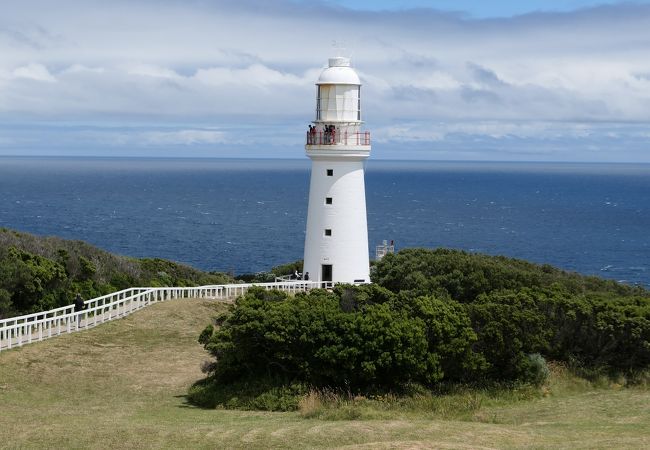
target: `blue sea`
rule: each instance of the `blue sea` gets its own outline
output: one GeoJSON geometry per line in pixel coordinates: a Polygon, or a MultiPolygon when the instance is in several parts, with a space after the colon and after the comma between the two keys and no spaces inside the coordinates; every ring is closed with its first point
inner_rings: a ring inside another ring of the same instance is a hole
{"type": "MultiPolygon", "coordinates": [[[[0,227],[85,241],[112,252],[135,257],[162,257],[203,269],[239,273],[263,271],[277,264],[302,259],[309,185],[309,159],[275,160],[104,158],[40,158],[0,157],[0,227]]],[[[394,240],[396,247],[448,247],[551,264],[567,270],[650,286],[650,165],[610,164],[515,163],[390,161],[370,159],[367,163],[366,186],[370,253],[383,240],[394,240]]]]}

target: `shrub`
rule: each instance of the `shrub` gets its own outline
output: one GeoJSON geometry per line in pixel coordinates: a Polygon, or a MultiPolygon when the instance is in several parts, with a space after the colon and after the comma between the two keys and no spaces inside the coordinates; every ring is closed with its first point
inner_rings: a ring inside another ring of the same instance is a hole
{"type": "Polygon", "coordinates": [[[394,255],[388,255],[376,264],[373,281],[407,298],[420,295],[433,295],[463,303],[471,320],[472,327],[478,336],[474,349],[485,357],[487,364],[484,376],[494,379],[517,379],[523,377],[527,369],[527,355],[535,353],[545,354],[555,359],[588,367],[632,373],[650,367],[650,294],[647,290],[593,277],[587,277],[564,272],[547,265],[540,266],[519,260],[448,250],[405,249],[394,255]]]}
{"type": "MultiPolygon", "coordinates": [[[[550,373],[544,357],[579,365],[628,374],[643,373],[650,365],[650,295],[643,289],[563,272],[548,266],[539,266],[522,261],[455,251],[414,249],[387,256],[376,265],[373,285],[356,286],[338,285],[330,292],[318,289],[292,297],[281,292],[253,289],[237,300],[229,315],[219,318],[219,330],[201,336],[207,350],[216,358],[210,366],[206,392],[222,394],[243,378],[272,380],[280,387],[297,383],[322,392],[375,393],[406,392],[409,386],[418,385],[437,390],[457,384],[477,386],[509,386],[522,382],[537,386],[542,385],[550,373]]],[[[305,414],[316,414],[320,407],[313,396],[303,399],[305,414]]]]}
{"type": "Polygon", "coordinates": [[[201,333],[198,339],[198,342],[203,345],[205,345],[209,342],[211,338],[214,333],[214,329],[213,325],[207,325],[206,327],[201,333]]]}
{"type": "Polygon", "coordinates": [[[13,310],[13,306],[10,293],[4,289],[0,289],[0,319],[8,316],[13,310]]]}
{"type": "Polygon", "coordinates": [[[548,349],[548,344],[551,331],[547,325],[546,317],[537,309],[537,296],[542,294],[525,289],[520,291],[500,291],[480,296],[476,302],[466,305],[473,326],[478,336],[478,340],[475,349],[484,356],[487,362],[486,375],[495,380],[511,380],[524,378],[527,369],[527,362],[526,355],[530,353],[545,353],[548,349]]]}
{"type": "Polygon", "coordinates": [[[550,370],[544,358],[538,353],[537,353],[527,355],[524,365],[525,367],[522,376],[523,380],[530,383],[535,386],[540,386],[546,382],[550,375],[550,370]]]}
{"type": "Polygon", "coordinates": [[[427,345],[423,323],[419,320],[414,322],[402,311],[394,311],[389,304],[367,302],[360,311],[346,312],[341,309],[339,295],[316,289],[307,295],[301,294],[291,297],[279,291],[267,291],[258,288],[249,290],[246,295],[238,299],[232,313],[205,346],[218,361],[215,374],[220,381],[228,382],[244,375],[277,377],[282,379],[303,381],[316,386],[344,386],[391,385],[408,380],[412,377],[423,377],[429,368],[426,357],[427,345]]]}
{"type": "Polygon", "coordinates": [[[398,389],[413,382],[432,385],[444,379],[464,379],[466,374],[485,365],[482,357],[471,350],[477,338],[462,305],[455,302],[446,303],[431,297],[403,299],[377,285],[355,286],[339,286],[332,292],[317,290],[291,297],[284,293],[254,288],[238,299],[233,309],[217,331],[204,330],[200,338],[206,348],[216,359],[210,378],[215,385],[228,386],[244,377],[275,379],[284,384],[303,383],[311,387],[363,391],[398,389]]]}
{"type": "Polygon", "coordinates": [[[548,265],[537,265],[526,261],[498,256],[492,256],[448,249],[439,249],[433,250],[414,248],[387,255],[376,264],[373,271],[373,282],[389,289],[394,292],[411,291],[422,295],[435,294],[439,297],[448,296],[459,302],[467,303],[476,300],[479,295],[501,290],[518,290],[524,288],[546,288],[556,285],[573,295],[595,292],[612,296],[648,296],[648,292],[642,288],[629,286],[610,280],[582,276],[574,273],[568,273],[548,265]]]}
{"type": "Polygon", "coordinates": [[[261,377],[263,378],[244,378],[227,384],[217,383],[212,377],[199,381],[190,387],[187,397],[188,401],[200,407],[209,408],[220,407],[230,409],[277,411],[294,411],[298,409],[300,398],[309,392],[307,386],[299,383],[285,383],[275,379],[261,377]]]}
{"type": "Polygon", "coordinates": [[[0,317],[36,312],[70,304],[75,292],[80,292],[86,299],[135,286],[161,286],[165,285],[192,286],[206,284],[223,284],[233,281],[223,274],[202,272],[187,266],[159,259],[146,259],[140,260],[111,254],[79,241],[69,241],[54,237],[40,237],[0,228],[0,317]]]}

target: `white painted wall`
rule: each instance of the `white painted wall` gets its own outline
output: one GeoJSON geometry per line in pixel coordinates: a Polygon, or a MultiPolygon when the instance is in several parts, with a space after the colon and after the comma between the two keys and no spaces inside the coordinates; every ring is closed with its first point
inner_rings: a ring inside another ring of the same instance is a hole
{"type": "Polygon", "coordinates": [[[370,153],[369,134],[359,134],[363,123],[360,119],[360,80],[355,70],[351,67],[349,58],[337,57],[329,59],[329,67],[325,68],[318,79],[318,100],[315,124],[317,133],[321,133],[329,125],[335,125],[335,137],[324,139],[318,135],[306,144],[306,154],[312,159],[312,163],[303,273],[309,273],[309,281],[322,281],[323,265],[332,265],[332,282],[369,282],[369,258],[364,175],[364,162],[370,153]],[[328,168],[334,171],[332,176],[327,175],[328,168]],[[328,197],[332,199],[332,205],[325,202],[328,197]],[[331,235],[326,235],[326,230],[331,230],[331,235]]]}
{"type": "Polygon", "coordinates": [[[364,175],[364,157],[332,157],[326,158],[312,157],[313,161],[312,166],[303,272],[309,272],[310,281],[321,281],[322,264],[331,264],[333,268],[333,281],[351,283],[355,280],[369,281],[369,258],[364,175]],[[332,236],[325,236],[325,229],[332,229],[332,236]],[[332,197],[332,205],[326,205],[326,197],[332,197]],[[327,169],[333,169],[333,176],[327,176],[327,169]]]}

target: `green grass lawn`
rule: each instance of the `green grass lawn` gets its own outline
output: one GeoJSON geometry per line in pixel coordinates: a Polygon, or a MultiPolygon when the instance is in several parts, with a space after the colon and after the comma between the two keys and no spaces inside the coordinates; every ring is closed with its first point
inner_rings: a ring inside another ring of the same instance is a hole
{"type": "Polygon", "coordinates": [[[596,388],[557,369],[543,394],[519,401],[516,395],[495,398],[482,394],[459,394],[448,402],[453,406],[465,400],[472,405],[464,412],[456,414],[444,407],[444,399],[427,410],[391,406],[386,410],[362,400],[344,406],[355,410],[355,420],[340,420],[341,414],[323,413],[307,419],[300,412],[280,413],[197,409],[186,404],[184,396],[191,384],[202,377],[199,365],[209,357],[195,340],[210,318],[224,306],[212,302],[197,300],[176,300],[152,306],[129,317],[86,331],[0,353],[0,448],[301,448],[601,448],[650,448],[650,393],[647,388],[621,388],[614,384],[596,388]]]}

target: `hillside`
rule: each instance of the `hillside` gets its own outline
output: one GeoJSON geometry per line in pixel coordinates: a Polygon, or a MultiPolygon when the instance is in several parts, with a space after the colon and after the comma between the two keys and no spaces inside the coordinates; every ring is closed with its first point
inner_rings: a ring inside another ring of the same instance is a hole
{"type": "Polygon", "coordinates": [[[116,255],[100,249],[84,242],[67,240],[56,237],[43,237],[4,228],[0,228],[0,318],[46,310],[72,303],[75,292],[79,292],[87,299],[130,287],[141,286],[192,286],[233,282],[231,277],[221,273],[206,273],[185,265],[161,259],[139,259],[116,255]]]}
{"type": "Polygon", "coordinates": [[[586,377],[622,377],[632,383],[645,383],[650,367],[650,292],[642,288],[563,271],[559,269],[515,259],[444,249],[405,249],[379,260],[371,272],[373,284],[359,286],[339,285],[330,290],[316,289],[294,295],[251,288],[238,300],[229,314],[221,317],[202,333],[201,341],[214,358],[206,378],[191,388],[189,399],[198,406],[282,410],[297,410],[302,395],[310,389],[345,392],[360,396],[411,393],[416,385],[419,393],[433,396],[450,386],[542,385],[550,372],[546,361],[557,362],[586,377]]]}
{"type": "Polygon", "coordinates": [[[368,411],[355,405],[363,400],[352,400],[345,408],[355,420],[305,418],[299,413],[278,413],[199,409],[186,405],[184,397],[190,384],[201,377],[200,364],[209,357],[195,340],[208,318],[223,310],[222,306],[209,301],[177,300],[154,305],[126,318],[83,332],[60,337],[18,349],[0,353],[0,443],[12,448],[397,448],[647,448],[649,434],[644,424],[650,423],[650,393],[644,388],[627,388],[605,383],[596,388],[557,369],[541,394],[531,399],[497,398],[473,394],[431,405],[430,410],[413,412],[405,408],[368,411]],[[449,412],[446,403],[467,405],[459,412],[449,412]]]}

